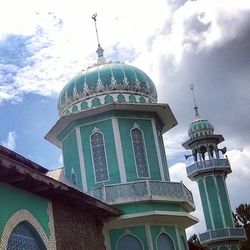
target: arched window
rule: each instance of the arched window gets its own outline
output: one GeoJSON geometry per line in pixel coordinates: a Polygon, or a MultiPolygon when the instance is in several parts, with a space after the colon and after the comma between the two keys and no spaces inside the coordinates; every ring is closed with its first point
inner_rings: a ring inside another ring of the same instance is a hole
{"type": "Polygon", "coordinates": [[[139,239],[132,235],[128,234],[126,234],[122,238],[121,237],[117,243],[116,248],[116,250],[143,250],[143,248],[142,244],[139,239]]]}
{"type": "Polygon", "coordinates": [[[149,177],[149,172],[148,168],[146,152],[144,139],[143,132],[135,124],[134,128],[131,131],[132,142],[136,165],[138,177],[142,178],[147,177],[149,177]]]}
{"type": "Polygon", "coordinates": [[[221,250],[228,250],[228,247],[226,246],[222,246],[218,249],[221,250]]]}
{"type": "Polygon", "coordinates": [[[12,232],[8,241],[7,248],[7,250],[21,250],[25,249],[34,250],[46,250],[46,248],[42,240],[32,225],[31,225],[27,222],[21,222],[16,226],[12,232]]]}
{"type": "Polygon", "coordinates": [[[72,172],[71,177],[72,183],[75,185],[77,185],[77,181],[76,176],[74,172],[72,172]]]}
{"type": "Polygon", "coordinates": [[[172,240],[166,233],[162,233],[158,236],[157,241],[157,249],[160,250],[175,250],[173,241],[172,240]]]}
{"type": "Polygon", "coordinates": [[[99,131],[100,130],[95,128],[90,138],[91,144],[92,157],[94,166],[95,176],[96,182],[101,182],[110,180],[109,179],[107,165],[106,155],[104,141],[103,134],[99,131]]]}

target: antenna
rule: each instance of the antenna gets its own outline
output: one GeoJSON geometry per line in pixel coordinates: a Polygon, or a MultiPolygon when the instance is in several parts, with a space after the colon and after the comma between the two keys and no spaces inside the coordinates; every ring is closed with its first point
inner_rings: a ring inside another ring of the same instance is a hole
{"type": "Polygon", "coordinates": [[[196,104],[196,101],[194,91],[194,86],[192,83],[190,86],[190,89],[192,92],[194,104],[195,116],[197,119],[199,117],[198,108],[196,104]]]}
{"type": "Polygon", "coordinates": [[[97,26],[96,21],[97,23],[97,18],[96,20],[97,16],[97,13],[94,13],[92,16],[93,21],[94,19],[96,33],[98,45],[100,45],[98,33],[97,26]]]}
{"type": "Polygon", "coordinates": [[[97,13],[94,13],[91,18],[94,20],[95,26],[96,34],[98,45],[97,50],[96,52],[98,56],[97,63],[97,64],[101,64],[105,63],[105,59],[103,55],[104,50],[102,48],[100,44],[99,39],[97,27],[97,23],[96,25],[97,19],[96,20],[97,16],[97,13]]]}

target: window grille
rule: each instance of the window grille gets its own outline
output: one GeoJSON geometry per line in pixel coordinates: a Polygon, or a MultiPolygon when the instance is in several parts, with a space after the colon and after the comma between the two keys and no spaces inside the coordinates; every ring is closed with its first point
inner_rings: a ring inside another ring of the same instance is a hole
{"type": "Polygon", "coordinates": [[[141,243],[137,238],[132,235],[128,234],[127,234],[120,238],[120,239],[117,243],[117,245],[116,250],[143,250],[142,244],[141,243]]]}
{"type": "Polygon", "coordinates": [[[149,177],[149,173],[147,163],[146,153],[144,140],[143,133],[139,128],[133,128],[131,131],[132,141],[135,159],[137,170],[138,177],[142,178],[149,177]]]}
{"type": "Polygon", "coordinates": [[[99,182],[108,181],[109,178],[108,173],[106,156],[103,134],[96,129],[97,131],[93,132],[90,139],[91,141],[92,156],[93,160],[95,175],[96,182],[99,182]]]}
{"type": "Polygon", "coordinates": [[[167,250],[165,249],[171,250],[175,250],[173,242],[171,238],[165,233],[162,233],[158,236],[157,241],[157,249],[160,250],[167,250]]]}
{"type": "Polygon", "coordinates": [[[18,224],[12,232],[8,241],[7,248],[7,250],[45,250],[46,248],[43,243],[42,240],[33,227],[27,223],[23,222],[19,224],[18,224]]]}

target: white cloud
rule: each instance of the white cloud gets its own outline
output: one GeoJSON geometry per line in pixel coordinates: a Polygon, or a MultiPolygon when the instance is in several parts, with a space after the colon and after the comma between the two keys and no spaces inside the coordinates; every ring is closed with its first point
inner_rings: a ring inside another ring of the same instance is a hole
{"type": "MultiPolygon", "coordinates": [[[[249,147],[242,150],[235,149],[227,152],[228,157],[231,164],[232,172],[233,173],[229,174],[227,180],[226,179],[232,210],[234,211],[236,207],[242,203],[250,203],[250,198],[248,186],[249,186],[250,174],[250,149],[249,147]]],[[[170,176],[172,181],[181,181],[192,191],[196,207],[196,211],[192,214],[200,219],[199,223],[187,229],[187,235],[188,237],[195,233],[197,234],[202,233],[206,231],[206,227],[203,212],[197,183],[188,179],[186,172],[186,164],[182,163],[178,163],[169,168],[170,176]]]]}
{"type": "Polygon", "coordinates": [[[76,0],[72,2],[64,1],[39,1],[34,2],[26,1],[22,2],[13,0],[4,3],[4,7],[0,11],[0,27],[0,38],[9,34],[18,34],[32,37],[29,49],[34,51],[30,58],[35,64],[21,68],[15,78],[15,93],[7,89],[1,91],[0,100],[6,101],[29,92],[47,96],[56,95],[68,81],[78,72],[94,61],[96,45],[95,31],[91,16],[94,12],[98,12],[98,26],[102,45],[106,51],[118,43],[123,49],[133,48],[138,57],[132,63],[143,69],[159,84],[159,68],[161,64],[160,58],[163,56],[172,60],[174,66],[178,66],[185,50],[193,49],[193,44],[197,45],[196,49],[202,46],[209,47],[222,38],[222,27],[218,18],[236,18],[243,11],[250,9],[250,4],[246,1],[231,0],[211,1],[202,0],[198,1],[188,1],[178,8],[174,10],[163,0],[156,3],[152,1],[130,1],[122,2],[113,0],[105,1],[91,1],[86,8],[82,1],[76,0]],[[193,30],[187,32],[185,28],[186,22],[195,15],[201,24],[207,25],[211,24],[209,28],[200,33],[193,30]],[[26,3],[30,8],[20,8],[26,3]]]}
{"type": "Polygon", "coordinates": [[[5,139],[7,140],[3,140],[2,143],[3,146],[10,149],[11,150],[15,150],[16,146],[16,143],[17,135],[15,131],[11,131],[8,133],[8,137],[5,139]]]}

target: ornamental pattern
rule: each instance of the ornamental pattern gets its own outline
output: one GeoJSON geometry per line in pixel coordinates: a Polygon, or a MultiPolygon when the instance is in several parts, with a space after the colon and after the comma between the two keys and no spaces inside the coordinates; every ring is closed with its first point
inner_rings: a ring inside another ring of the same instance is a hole
{"type": "Polygon", "coordinates": [[[137,169],[138,177],[142,178],[149,177],[149,175],[147,163],[145,147],[143,135],[141,130],[137,128],[133,128],[131,132],[132,137],[132,141],[134,152],[136,164],[137,169]]]}
{"type": "Polygon", "coordinates": [[[194,207],[194,202],[193,197],[191,191],[187,189],[183,183],[164,181],[160,181],[144,180],[143,181],[139,181],[128,183],[105,185],[101,187],[96,188],[90,192],[92,196],[109,204],[125,203],[129,202],[146,200],[150,198],[153,199],[162,199],[166,201],[177,200],[184,202],[188,202],[188,204],[194,207]]]}
{"type": "Polygon", "coordinates": [[[107,165],[105,148],[104,143],[104,139],[102,133],[97,129],[95,129],[93,134],[92,134],[90,139],[91,141],[92,156],[93,160],[95,175],[96,182],[99,182],[108,181],[109,178],[108,173],[107,165]]]}
{"type": "Polygon", "coordinates": [[[91,98],[82,102],[80,101],[70,106],[60,114],[63,115],[67,115],[73,113],[79,112],[85,110],[114,102],[121,103],[140,103],[138,104],[147,103],[152,103],[151,99],[147,97],[142,97],[144,96],[133,94],[135,95],[130,94],[112,93],[111,94],[99,96],[97,97],[91,98]]]}
{"type": "MultiPolygon", "coordinates": [[[[99,67],[92,67],[90,71],[88,70],[82,74],[78,76],[67,85],[62,91],[60,95],[59,100],[58,107],[60,115],[65,115],[65,111],[71,106],[76,103],[85,101],[101,95],[117,94],[124,92],[128,94],[144,96],[144,98],[148,99],[148,102],[157,102],[157,93],[154,85],[152,81],[145,73],[138,69],[134,67],[118,63],[107,63],[104,70],[99,67]],[[123,77],[120,76],[122,70],[123,74],[123,77]],[[94,76],[97,72],[98,77],[94,76]]],[[[130,100],[125,101],[130,103],[130,100]]],[[[79,108],[76,112],[80,111],[79,108]]],[[[88,108],[92,108],[90,105],[88,108]]],[[[144,100],[141,102],[144,103],[144,100]]]]}
{"type": "Polygon", "coordinates": [[[32,230],[27,223],[22,222],[14,229],[10,236],[7,247],[7,250],[20,250],[24,249],[31,250],[45,250],[45,246],[41,244],[42,240],[40,239],[39,241],[38,237],[39,237],[37,233],[36,234],[35,229],[32,230]]]}
{"type": "Polygon", "coordinates": [[[213,125],[207,120],[205,120],[199,119],[201,120],[196,120],[191,123],[188,132],[189,136],[192,138],[199,136],[208,135],[212,135],[214,131],[213,125]]]}

